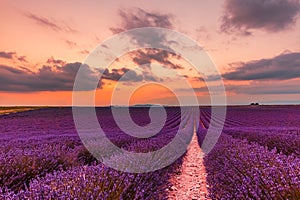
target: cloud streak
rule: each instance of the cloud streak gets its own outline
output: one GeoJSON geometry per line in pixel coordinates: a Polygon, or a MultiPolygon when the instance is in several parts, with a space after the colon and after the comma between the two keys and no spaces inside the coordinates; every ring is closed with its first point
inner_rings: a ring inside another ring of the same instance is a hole
{"type": "Polygon", "coordinates": [[[33,21],[37,24],[41,26],[41,27],[48,28],[56,32],[60,32],[61,31],[70,33],[74,33],[78,32],[78,31],[71,27],[62,23],[59,23],[53,20],[40,16],[34,14],[29,12],[25,12],[27,13],[24,13],[24,16],[33,21]]]}
{"type": "Polygon", "coordinates": [[[300,53],[290,53],[282,54],[273,58],[257,60],[238,64],[237,68],[230,72],[223,74],[223,78],[230,80],[238,80],[236,81],[243,80],[286,80],[300,77],[300,53]]]}
{"type": "Polygon", "coordinates": [[[277,95],[284,94],[300,94],[300,89],[298,85],[292,82],[288,83],[276,82],[257,82],[249,85],[227,85],[226,88],[227,91],[232,92],[239,94],[261,95],[274,95],[279,94],[277,95]]]}
{"type": "MultiPolygon", "coordinates": [[[[227,94],[233,93],[236,94],[260,95],[270,95],[291,94],[300,94],[300,89],[297,83],[294,81],[284,82],[286,83],[280,82],[260,81],[258,82],[251,82],[250,84],[246,85],[240,85],[226,84],[225,86],[225,90],[227,94]]],[[[209,91],[209,87],[197,87],[193,88],[194,91],[199,94],[217,94],[223,92],[222,87],[218,86],[211,86],[209,91]]],[[[191,91],[189,89],[181,88],[177,90],[177,91],[186,93],[191,91]]]]}
{"type": "Polygon", "coordinates": [[[0,57],[3,58],[9,59],[13,59],[13,56],[17,54],[14,52],[7,52],[1,51],[0,53],[0,57]]]}
{"type": "Polygon", "coordinates": [[[285,30],[295,24],[296,19],[300,11],[300,5],[299,0],[226,0],[225,5],[225,11],[222,17],[221,31],[228,33],[237,31],[245,35],[251,35],[253,29],[260,29],[269,32],[276,32],[280,31],[285,30]]]}

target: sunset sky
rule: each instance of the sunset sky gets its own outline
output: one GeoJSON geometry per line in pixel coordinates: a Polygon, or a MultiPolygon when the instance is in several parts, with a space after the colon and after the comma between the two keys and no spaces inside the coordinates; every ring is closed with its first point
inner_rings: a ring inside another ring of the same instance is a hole
{"type": "MultiPolygon", "coordinates": [[[[248,104],[252,102],[259,102],[265,104],[300,104],[300,1],[296,0],[219,0],[209,1],[205,0],[169,1],[95,1],[59,1],[55,0],[51,1],[22,0],[10,1],[0,0],[1,11],[0,16],[1,27],[0,60],[0,105],[72,105],[72,93],[74,80],[79,67],[93,50],[105,40],[118,33],[134,28],[149,27],[159,27],[171,29],[182,33],[194,40],[206,51],[222,75],[226,91],[228,104],[248,104]]],[[[137,89],[130,99],[130,104],[149,103],[176,104],[174,93],[188,98],[190,94],[185,93],[185,88],[180,88],[178,73],[188,80],[198,97],[200,104],[209,104],[209,98],[202,77],[193,70],[191,65],[184,60],[171,54],[166,54],[153,50],[131,52],[121,57],[105,71],[100,65],[103,75],[96,93],[96,105],[111,105],[111,95],[116,85],[121,84],[123,88],[136,86],[151,81],[161,83],[147,85],[137,89]],[[130,72],[130,77],[124,81],[119,81],[125,72],[130,72]],[[176,86],[176,91],[172,91],[163,85],[169,84],[176,86]],[[142,68],[138,65],[146,64],[146,60],[154,65],[142,68]],[[165,66],[160,68],[154,64],[159,64],[165,66]]],[[[126,104],[121,91],[115,104],[126,104]]],[[[95,70],[90,69],[93,77],[97,77],[95,70]]]]}

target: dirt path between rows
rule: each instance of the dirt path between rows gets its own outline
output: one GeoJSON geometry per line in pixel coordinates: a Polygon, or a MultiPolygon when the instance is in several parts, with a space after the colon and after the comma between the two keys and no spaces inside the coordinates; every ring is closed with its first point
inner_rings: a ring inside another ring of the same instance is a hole
{"type": "Polygon", "coordinates": [[[205,168],[203,162],[203,154],[201,148],[199,147],[196,135],[194,135],[189,148],[184,158],[183,159],[183,163],[179,173],[174,175],[169,181],[173,186],[168,189],[168,199],[184,200],[186,199],[193,200],[210,199],[207,197],[208,193],[206,181],[206,173],[205,168]]]}

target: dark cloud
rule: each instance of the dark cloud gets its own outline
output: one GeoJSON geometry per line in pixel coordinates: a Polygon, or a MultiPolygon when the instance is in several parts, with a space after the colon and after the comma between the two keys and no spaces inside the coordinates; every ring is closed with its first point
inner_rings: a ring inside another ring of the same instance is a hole
{"type": "MultiPolygon", "coordinates": [[[[91,68],[87,65],[78,62],[72,63],[68,63],[65,61],[51,57],[46,62],[42,67],[35,71],[33,71],[27,67],[18,67],[18,68],[0,64],[0,91],[19,92],[53,91],[72,91],[73,89],[75,78],[79,79],[81,83],[76,86],[76,90],[81,91],[96,90],[94,82],[99,82],[96,88],[102,88],[103,84],[105,84],[105,80],[124,82],[128,84],[145,80],[148,81],[162,81],[163,79],[157,77],[150,72],[152,71],[143,71],[139,74],[135,71],[127,68],[111,69],[112,70],[97,68],[91,68]],[[77,73],[80,68],[80,77],[77,73]],[[100,74],[102,73],[101,81],[100,78],[100,74]]],[[[16,53],[13,54],[15,58],[16,53]]],[[[5,55],[10,55],[6,53],[5,55]]]]}
{"type": "Polygon", "coordinates": [[[111,72],[107,69],[104,70],[102,77],[104,79],[115,81],[129,81],[136,82],[144,80],[142,75],[138,75],[135,71],[125,68],[120,68],[122,69],[112,69],[111,72]]]}
{"type": "Polygon", "coordinates": [[[7,52],[1,51],[0,53],[0,57],[3,58],[9,59],[13,59],[13,56],[17,54],[14,52],[7,52]]]}
{"type": "Polygon", "coordinates": [[[111,69],[110,71],[107,69],[106,68],[103,72],[102,78],[108,80],[123,82],[133,82],[148,81],[152,81],[159,82],[164,80],[154,75],[149,71],[144,70],[143,72],[139,74],[135,71],[127,68],[122,68],[120,69],[111,69]]]}
{"type": "Polygon", "coordinates": [[[204,76],[206,77],[202,76],[198,76],[194,77],[185,76],[185,78],[188,78],[192,80],[192,81],[203,82],[207,82],[220,81],[222,79],[221,75],[217,74],[213,74],[215,75],[204,76]]]}
{"type": "Polygon", "coordinates": [[[284,94],[300,94],[300,88],[298,84],[294,82],[289,83],[275,82],[254,82],[256,83],[252,83],[249,85],[227,85],[226,88],[227,91],[239,94],[261,95],[263,95],[267,94],[270,95],[274,95],[279,94],[277,95],[284,94]]]}
{"type": "Polygon", "coordinates": [[[225,12],[222,18],[221,30],[228,33],[234,31],[238,31],[245,35],[252,35],[252,29],[262,29],[269,32],[276,32],[284,30],[294,24],[296,20],[297,16],[300,12],[300,5],[299,0],[226,0],[225,7],[225,12]]]}
{"type": "Polygon", "coordinates": [[[62,60],[58,59],[55,59],[52,57],[48,59],[46,63],[49,64],[59,65],[63,65],[67,63],[66,62],[62,60]]]}
{"type": "Polygon", "coordinates": [[[168,68],[175,69],[183,69],[183,67],[177,64],[172,63],[170,60],[172,57],[178,59],[180,58],[180,56],[170,52],[162,50],[152,49],[148,49],[146,50],[138,50],[136,51],[131,53],[131,55],[133,62],[140,66],[143,65],[149,64],[155,61],[163,65],[168,68]]]}
{"type": "MultiPolygon", "coordinates": [[[[119,15],[121,18],[121,25],[118,27],[113,27],[109,29],[115,34],[128,30],[136,28],[151,27],[169,28],[170,29],[174,27],[172,22],[173,16],[170,14],[164,14],[157,12],[149,12],[139,8],[135,8],[127,10],[120,10],[119,15]]],[[[173,41],[168,41],[164,32],[159,30],[153,30],[150,32],[147,30],[140,30],[139,34],[135,32],[127,33],[128,37],[130,37],[132,43],[136,44],[141,47],[149,45],[158,47],[172,51],[169,46],[170,46],[170,42],[175,42],[173,41]]]]}
{"type": "Polygon", "coordinates": [[[16,52],[9,52],[1,51],[0,54],[0,58],[10,59],[13,60],[17,60],[21,62],[27,62],[26,57],[27,56],[18,56],[16,52]]]}
{"type": "MultiPolygon", "coordinates": [[[[279,81],[275,82],[271,81],[261,81],[257,82],[251,82],[250,84],[244,85],[240,85],[226,84],[224,85],[226,93],[228,94],[232,93],[237,94],[258,95],[265,95],[296,94],[300,94],[300,88],[296,81],[292,81],[286,82],[279,81]]],[[[201,87],[193,88],[193,89],[196,93],[209,94],[217,94],[222,92],[224,87],[220,86],[210,86],[210,88],[206,87],[201,87]]],[[[177,89],[177,91],[182,92],[190,92],[190,89],[184,88],[180,88],[182,89],[177,89]]]]}
{"type": "MultiPolygon", "coordinates": [[[[154,46],[160,49],[147,49],[135,51],[131,53],[132,61],[138,65],[146,65],[150,66],[151,62],[157,62],[163,65],[168,68],[177,69],[182,69],[183,67],[177,64],[172,63],[170,60],[171,57],[177,58],[181,57],[175,55],[170,45],[177,42],[175,41],[169,41],[166,37],[165,32],[160,30],[153,30],[150,32],[146,30],[142,30],[138,33],[133,32],[127,33],[128,37],[130,38],[132,43],[140,47],[154,46]]],[[[112,33],[117,33],[136,28],[149,27],[174,28],[172,21],[173,17],[171,14],[164,14],[157,12],[149,12],[139,8],[136,8],[128,10],[118,12],[122,20],[121,26],[117,28],[111,28],[112,33]]],[[[148,78],[152,79],[154,78],[149,76],[148,78]]],[[[151,74],[149,72],[147,76],[151,74]]]]}
{"type": "Polygon", "coordinates": [[[20,56],[16,58],[21,62],[27,62],[26,57],[27,56],[20,56]]]}
{"type": "Polygon", "coordinates": [[[205,76],[204,75],[200,76],[193,76],[185,75],[181,76],[183,77],[190,81],[199,83],[203,83],[216,81],[220,81],[222,79],[221,75],[217,74],[213,75],[205,76]]]}
{"type": "Polygon", "coordinates": [[[39,16],[29,12],[27,12],[23,14],[25,16],[31,20],[35,22],[39,25],[46,28],[53,29],[51,30],[58,32],[56,31],[61,31],[73,33],[78,32],[78,31],[73,28],[61,22],[59,23],[53,20],[43,17],[39,16]]]}
{"type": "Polygon", "coordinates": [[[300,77],[300,53],[285,53],[287,54],[282,54],[273,58],[267,59],[258,60],[245,63],[240,63],[234,71],[223,74],[223,78],[230,80],[286,80],[300,77]]]}
{"type": "Polygon", "coordinates": [[[172,15],[168,14],[163,14],[156,12],[148,12],[140,8],[133,8],[135,9],[125,10],[121,10],[120,9],[119,14],[122,20],[121,26],[117,28],[111,28],[110,30],[115,34],[124,31],[136,28],[147,27],[158,27],[169,28],[173,28],[172,19],[172,15]]]}
{"type": "Polygon", "coordinates": [[[219,74],[215,75],[210,75],[205,78],[205,81],[220,81],[222,78],[223,77],[219,74]]]}
{"type": "MultiPolygon", "coordinates": [[[[72,91],[75,78],[78,70],[82,63],[75,62],[77,63],[68,63],[61,66],[57,66],[45,65],[37,71],[35,72],[23,67],[24,68],[15,68],[8,66],[0,65],[0,90],[3,91],[24,92],[45,91],[72,91]]],[[[94,81],[98,81],[99,76],[86,65],[83,65],[83,77],[85,77],[82,84],[85,86],[82,90],[91,90],[93,85],[94,81]]],[[[101,87],[101,84],[98,85],[101,87]]]]}

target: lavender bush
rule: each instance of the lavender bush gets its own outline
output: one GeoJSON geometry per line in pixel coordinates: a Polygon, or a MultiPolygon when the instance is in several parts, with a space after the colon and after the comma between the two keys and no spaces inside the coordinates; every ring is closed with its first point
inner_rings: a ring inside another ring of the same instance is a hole
{"type": "MultiPolygon", "coordinates": [[[[168,184],[165,184],[174,170],[180,165],[181,159],[179,159],[172,165],[166,168],[150,173],[136,174],[121,172],[115,170],[107,167],[98,162],[82,144],[77,134],[73,121],[71,110],[70,108],[51,108],[8,115],[4,116],[0,116],[1,143],[0,164],[1,168],[0,177],[1,198],[8,199],[22,199],[26,198],[33,199],[54,199],[58,198],[69,199],[163,199],[165,195],[164,191],[168,184]]],[[[119,129],[114,122],[112,114],[109,108],[97,108],[97,116],[100,124],[104,130],[108,138],[119,147],[132,152],[148,152],[159,149],[169,143],[174,137],[179,127],[181,114],[179,108],[166,108],[167,112],[167,120],[165,125],[159,133],[151,138],[143,139],[135,138],[126,134],[119,129]]],[[[143,125],[149,123],[148,112],[148,108],[131,109],[131,114],[138,125],[143,125]]],[[[186,121],[190,120],[188,115],[186,121]]]]}
{"type": "MultiPolygon", "coordinates": [[[[204,158],[206,170],[208,174],[207,179],[211,199],[300,199],[300,160],[299,153],[300,145],[299,141],[300,124],[298,123],[300,119],[300,110],[299,106],[266,107],[261,106],[259,107],[229,107],[227,111],[227,115],[223,132],[216,145],[212,151],[204,158]]],[[[212,119],[210,108],[202,108],[198,130],[197,133],[200,146],[206,135],[207,128],[219,122],[219,118],[212,119]]]]}
{"type": "Polygon", "coordinates": [[[275,151],[270,151],[266,148],[256,144],[250,144],[245,140],[234,139],[230,136],[226,135],[222,135],[214,149],[205,157],[205,164],[208,175],[207,180],[209,186],[210,197],[214,199],[295,199],[295,200],[300,198],[300,180],[299,176],[300,172],[300,158],[293,156],[287,156],[283,154],[279,154],[275,151]]]}

